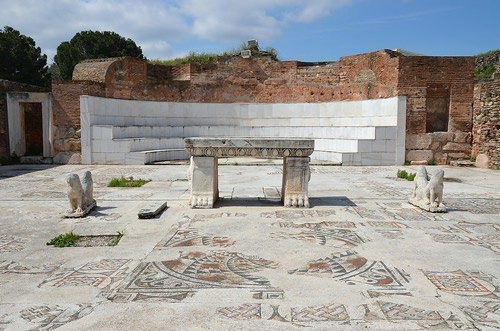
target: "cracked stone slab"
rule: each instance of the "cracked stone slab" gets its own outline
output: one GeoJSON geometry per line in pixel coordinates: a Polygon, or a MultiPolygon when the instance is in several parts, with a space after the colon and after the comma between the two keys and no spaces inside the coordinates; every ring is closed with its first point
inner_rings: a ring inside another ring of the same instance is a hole
{"type": "Polygon", "coordinates": [[[138,214],[138,218],[142,219],[146,219],[153,218],[157,216],[163,212],[167,207],[167,201],[161,201],[159,202],[151,202],[149,203],[139,210],[138,214]]]}

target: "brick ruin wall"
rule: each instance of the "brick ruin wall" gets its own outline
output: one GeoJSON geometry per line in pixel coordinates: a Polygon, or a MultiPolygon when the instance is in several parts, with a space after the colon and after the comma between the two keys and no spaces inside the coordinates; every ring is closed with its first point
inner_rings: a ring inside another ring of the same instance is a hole
{"type": "Polygon", "coordinates": [[[498,170],[500,169],[500,91],[500,79],[494,79],[496,80],[479,82],[475,87],[474,92],[474,108],[473,149],[472,153],[475,157],[479,154],[484,154],[488,157],[489,167],[498,170]]]}
{"type": "Polygon", "coordinates": [[[179,102],[236,103],[321,102],[386,98],[398,95],[407,95],[407,130],[408,137],[407,158],[418,160],[434,159],[441,163],[470,154],[471,142],[474,57],[404,57],[387,49],[378,52],[342,57],[338,62],[306,63],[291,61],[274,61],[270,56],[256,56],[249,59],[238,57],[220,57],[217,64],[202,66],[198,65],[166,66],[149,64],[143,60],[131,58],[105,59],[78,64],[78,80],[53,84],[53,107],[58,108],[54,115],[54,122],[56,126],[56,151],[78,150],[78,137],[71,129],[79,130],[78,95],[84,94],[124,99],[179,102]],[[426,102],[428,92],[436,94],[444,89],[449,91],[450,123],[448,132],[426,133],[426,102]],[[85,85],[84,81],[91,80],[98,83],[85,85]],[[107,68],[102,64],[107,61],[107,68]]]}
{"type": "Polygon", "coordinates": [[[397,95],[407,95],[407,137],[406,142],[407,160],[434,160],[441,164],[447,164],[450,160],[468,158],[471,152],[472,111],[474,82],[474,57],[401,57],[399,72],[399,82],[397,95]],[[449,110],[448,118],[447,131],[429,132],[428,123],[429,109],[433,102],[440,99],[448,103],[445,108],[449,110]]]}
{"type": "Polygon", "coordinates": [[[5,158],[10,156],[9,138],[8,129],[7,95],[8,92],[48,92],[47,88],[40,87],[31,85],[14,82],[5,80],[0,80],[0,158],[5,158]]]}
{"type": "Polygon", "coordinates": [[[103,83],[88,81],[70,81],[68,82],[56,82],[52,84],[53,131],[54,133],[53,142],[54,154],[62,152],[81,152],[80,131],[80,96],[84,95],[105,96],[105,84],[103,83]]]}

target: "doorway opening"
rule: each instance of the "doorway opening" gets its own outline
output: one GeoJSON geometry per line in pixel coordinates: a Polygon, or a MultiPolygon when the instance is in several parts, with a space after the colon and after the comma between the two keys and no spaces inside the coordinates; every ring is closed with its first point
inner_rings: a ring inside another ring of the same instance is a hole
{"type": "Polygon", "coordinates": [[[25,156],[43,156],[43,131],[42,108],[42,103],[38,102],[20,102],[21,119],[22,123],[21,124],[24,132],[25,138],[25,156]]]}
{"type": "Polygon", "coordinates": [[[428,86],[427,90],[426,105],[426,133],[439,132],[447,132],[448,130],[449,117],[450,97],[450,90],[448,86],[440,85],[435,85],[431,86],[428,86]]]}

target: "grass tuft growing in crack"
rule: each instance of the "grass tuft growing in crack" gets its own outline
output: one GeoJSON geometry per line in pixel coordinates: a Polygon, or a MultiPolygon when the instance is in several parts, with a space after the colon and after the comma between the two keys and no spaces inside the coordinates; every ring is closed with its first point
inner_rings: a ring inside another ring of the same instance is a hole
{"type": "Polygon", "coordinates": [[[77,244],[76,243],[79,238],[79,236],[71,232],[70,233],[62,234],[55,237],[48,242],[47,245],[53,245],[53,246],[62,248],[63,247],[73,247],[77,244]]]}
{"type": "Polygon", "coordinates": [[[131,176],[130,177],[126,177],[122,176],[121,178],[114,178],[108,183],[108,187],[140,187],[151,181],[150,179],[146,180],[141,178],[135,179],[131,176]]]}

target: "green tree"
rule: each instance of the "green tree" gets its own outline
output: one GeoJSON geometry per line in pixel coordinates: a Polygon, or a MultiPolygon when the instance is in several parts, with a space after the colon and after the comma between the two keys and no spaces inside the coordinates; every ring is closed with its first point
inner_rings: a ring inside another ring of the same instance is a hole
{"type": "Polygon", "coordinates": [[[0,79],[4,79],[33,85],[46,86],[50,83],[50,76],[47,65],[47,56],[41,53],[41,49],[37,47],[34,40],[30,37],[23,35],[18,31],[6,25],[3,30],[0,30],[0,79]]]}
{"type": "Polygon", "coordinates": [[[50,73],[52,81],[53,80],[62,80],[62,79],[59,68],[55,62],[53,62],[48,68],[48,72],[50,73]]]}
{"type": "Polygon", "coordinates": [[[118,34],[110,31],[83,31],[78,33],[69,41],[62,42],[58,47],[54,60],[58,67],[62,78],[66,80],[71,79],[75,65],[81,61],[87,59],[114,57],[129,56],[140,58],[144,58],[141,48],[131,39],[126,39],[118,34]]]}

